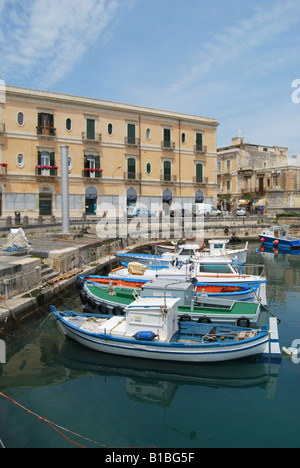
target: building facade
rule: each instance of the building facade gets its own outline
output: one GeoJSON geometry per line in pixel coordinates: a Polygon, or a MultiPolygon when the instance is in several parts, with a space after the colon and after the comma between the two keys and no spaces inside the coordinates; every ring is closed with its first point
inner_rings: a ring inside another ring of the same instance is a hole
{"type": "Polygon", "coordinates": [[[67,145],[69,158],[69,201],[71,217],[100,216],[113,205],[123,212],[130,204],[141,205],[156,211],[168,211],[170,207],[179,203],[216,202],[217,187],[216,166],[216,137],[218,122],[214,119],[87,98],[6,86],[5,91],[5,100],[0,106],[0,213],[2,217],[11,216],[16,212],[31,218],[42,216],[61,216],[61,146],[67,145]]]}
{"type": "MultiPolygon", "coordinates": [[[[290,170],[295,174],[295,169],[290,165],[288,155],[288,148],[284,147],[274,147],[250,144],[245,142],[243,137],[232,138],[232,143],[229,147],[218,148],[217,153],[218,189],[218,203],[225,209],[233,210],[240,206],[247,206],[252,209],[261,208],[265,212],[269,210],[273,211],[280,207],[278,205],[289,207],[291,204],[288,199],[292,197],[290,186],[290,175],[287,175],[290,170]]],[[[296,187],[293,183],[293,194],[294,200],[297,200],[296,192],[300,190],[300,184],[296,187]]]]}

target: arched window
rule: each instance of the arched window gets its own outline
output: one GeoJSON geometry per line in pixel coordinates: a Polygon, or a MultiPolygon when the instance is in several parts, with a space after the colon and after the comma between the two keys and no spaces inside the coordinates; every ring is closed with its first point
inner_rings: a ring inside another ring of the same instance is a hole
{"type": "Polygon", "coordinates": [[[149,176],[151,173],[151,163],[147,163],[146,166],[146,172],[149,176]]]}
{"type": "Polygon", "coordinates": [[[71,130],[72,126],[72,122],[70,118],[67,118],[66,121],[66,128],[69,132],[71,130]]]}
{"type": "Polygon", "coordinates": [[[151,131],[148,127],[146,130],[146,139],[148,139],[148,141],[151,137],[151,131]]]}
{"type": "Polygon", "coordinates": [[[113,131],[113,127],[111,123],[109,123],[108,126],[108,134],[111,135],[112,135],[113,131]]]}
{"type": "Polygon", "coordinates": [[[22,112],[19,112],[17,116],[17,122],[19,126],[22,126],[24,123],[24,116],[22,112]]]}

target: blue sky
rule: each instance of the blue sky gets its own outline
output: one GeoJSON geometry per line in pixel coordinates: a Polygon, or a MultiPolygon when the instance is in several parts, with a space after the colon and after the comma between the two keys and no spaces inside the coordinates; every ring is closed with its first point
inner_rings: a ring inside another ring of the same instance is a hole
{"type": "Polygon", "coordinates": [[[290,154],[300,154],[300,102],[292,102],[292,93],[300,98],[300,84],[294,89],[291,84],[300,78],[300,0],[279,1],[275,0],[153,0],[50,0],[0,0],[0,74],[7,84],[96,98],[217,118],[219,123],[218,132],[218,147],[228,145],[241,127],[246,141],[254,144],[287,146],[290,154]]]}

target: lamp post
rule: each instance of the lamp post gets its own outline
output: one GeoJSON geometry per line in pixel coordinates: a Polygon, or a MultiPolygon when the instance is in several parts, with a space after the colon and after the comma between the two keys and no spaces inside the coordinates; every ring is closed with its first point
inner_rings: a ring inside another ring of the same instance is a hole
{"type": "Polygon", "coordinates": [[[61,146],[61,191],[62,201],[61,199],[62,207],[62,234],[69,234],[70,230],[70,224],[69,201],[69,190],[68,167],[68,146],[61,146]]]}

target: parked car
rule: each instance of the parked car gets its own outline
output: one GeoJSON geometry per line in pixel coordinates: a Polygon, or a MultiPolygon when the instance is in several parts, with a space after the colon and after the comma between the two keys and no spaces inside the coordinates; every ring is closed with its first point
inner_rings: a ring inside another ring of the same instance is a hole
{"type": "Polygon", "coordinates": [[[131,206],[127,209],[127,216],[128,218],[141,217],[152,217],[156,216],[155,213],[150,210],[147,209],[147,208],[131,206]]]}
{"type": "Polygon", "coordinates": [[[236,216],[246,216],[247,214],[247,212],[245,208],[240,208],[236,210],[236,216]]]}

